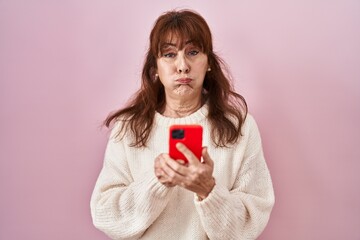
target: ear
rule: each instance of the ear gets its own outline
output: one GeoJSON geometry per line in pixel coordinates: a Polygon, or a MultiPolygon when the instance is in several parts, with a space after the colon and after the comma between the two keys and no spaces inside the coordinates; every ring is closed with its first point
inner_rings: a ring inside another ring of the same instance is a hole
{"type": "Polygon", "coordinates": [[[158,74],[158,70],[157,66],[155,66],[152,68],[152,72],[155,74],[158,74]]]}
{"type": "Polygon", "coordinates": [[[155,77],[155,75],[158,75],[158,69],[155,67],[151,67],[149,71],[149,75],[153,77],[155,77]]]}

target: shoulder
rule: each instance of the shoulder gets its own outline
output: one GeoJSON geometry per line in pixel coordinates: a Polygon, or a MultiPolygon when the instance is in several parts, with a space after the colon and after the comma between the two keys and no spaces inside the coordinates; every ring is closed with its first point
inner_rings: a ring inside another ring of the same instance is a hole
{"type": "Polygon", "coordinates": [[[128,123],[129,122],[124,119],[118,119],[120,118],[116,119],[110,128],[110,134],[109,139],[112,141],[118,142],[119,141],[131,142],[131,139],[133,139],[133,135],[132,131],[129,131],[128,123]]]}
{"type": "Polygon", "coordinates": [[[255,118],[249,113],[247,113],[247,114],[244,121],[243,125],[243,129],[249,131],[249,130],[258,129],[258,128],[255,118]]]}
{"type": "Polygon", "coordinates": [[[117,119],[116,119],[109,128],[110,128],[110,138],[116,138],[116,134],[117,136],[119,132],[120,132],[124,125],[124,121],[117,119]]]}
{"type": "Polygon", "coordinates": [[[262,143],[260,132],[256,121],[254,117],[250,114],[248,113],[244,122],[242,129],[242,140],[245,141],[248,146],[253,146],[251,147],[257,148],[261,147],[262,143]]]}
{"type": "Polygon", "coordinates": [[[242,135],[247,132],[253,129],[257,129],[258,128],[257,125],[255,118],[251,114],[247,112],[248,113],[243,113],[242,117],[242,121],[236,116],[228,114],[226,116],[237,128],[241,123],[241,131],[242,135]]]}

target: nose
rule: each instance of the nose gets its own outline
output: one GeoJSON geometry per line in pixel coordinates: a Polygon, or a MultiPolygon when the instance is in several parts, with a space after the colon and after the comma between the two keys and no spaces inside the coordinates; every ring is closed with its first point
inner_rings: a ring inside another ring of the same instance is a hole
{"type": "Polygon", "coordinates": [[[180,73],[189,73],[190,69],[190,67],[185,56],[183,55],[185,54],[179,54],[178,57],[176,65],[177,69],[177,72],[180,73]]]}

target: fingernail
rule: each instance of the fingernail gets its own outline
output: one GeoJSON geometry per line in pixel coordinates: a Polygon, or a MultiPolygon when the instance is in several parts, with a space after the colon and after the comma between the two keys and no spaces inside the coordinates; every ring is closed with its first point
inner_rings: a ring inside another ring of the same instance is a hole
{"type": "Polygon", "coordinates": [[[184,163],[185,165],[185,161],[183,160],[177,160],[177,162],[183,165],[184,163]]]}

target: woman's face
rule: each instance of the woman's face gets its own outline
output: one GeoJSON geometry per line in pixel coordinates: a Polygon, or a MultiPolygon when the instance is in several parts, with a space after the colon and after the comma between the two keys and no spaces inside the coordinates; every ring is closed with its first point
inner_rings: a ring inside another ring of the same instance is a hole
{"type": "Polygon", "coordinates": [[[209,67],[207,55],[203,53],[199,47],[197,47],[190,41],[185,42],[184,46],[180,48],[178,38],[172,36],[171,42],[167,42],[162,48],[162,54],[157,59],[157,74],[164,87],[166,96],[174,98],[183,98],[200,96],[202,91],[202,87],[206,72],[209,67]]]}

